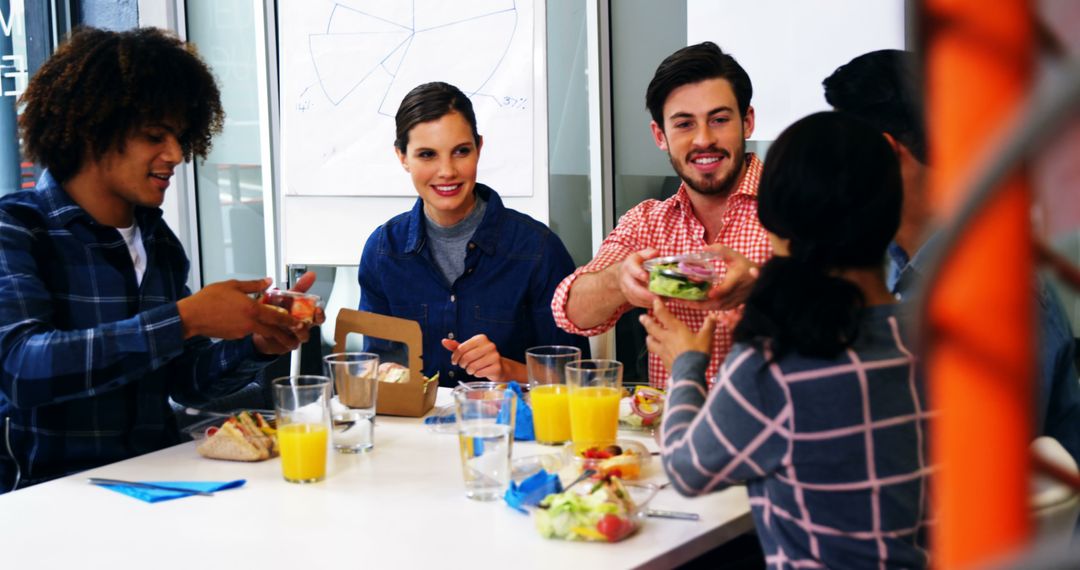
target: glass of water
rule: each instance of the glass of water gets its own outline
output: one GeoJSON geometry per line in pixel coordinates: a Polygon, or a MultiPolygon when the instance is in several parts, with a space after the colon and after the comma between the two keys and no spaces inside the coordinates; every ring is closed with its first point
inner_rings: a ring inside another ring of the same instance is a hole
{"type": "Polygon", "coordinates": [[[515,422],[516,394],[501,384],[489,387],[460,387],[453,392],[459,435],[459,441],[466,496],[473,500],[490,501],[500,499],[510,482],[512,442],[515,422]]]}
{"type": "Polygon", "coordinates": [[[327,374],[333,381],[334,395],[330,403],[333,426],[331,437],[333,447],[338,451],[344,453],[359,453],[372,450],[374,446],[374,429],[377,397],[379,357],[374,353],[354,352],[329,354],[323,358],[327,374]]]}

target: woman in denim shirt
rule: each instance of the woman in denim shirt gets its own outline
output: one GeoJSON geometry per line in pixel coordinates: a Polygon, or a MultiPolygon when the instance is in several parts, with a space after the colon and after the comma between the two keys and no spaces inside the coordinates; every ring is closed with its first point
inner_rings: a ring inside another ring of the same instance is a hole
{"type": "MultiPolygon", "coordinates": [[[[429,377],[438,372],[442,386],[477,379],[527,382],[523,352],[532,346],[556,344],[578,346],[587,355],[588,339],[561,331],[555,324],[549,306],[557,284],[574,270],[573,261],[561,241],[548,227],[526,215],[505,207],[496,191],[475,181],[482,143],[471,102],[459,89],[444,82],[421,84],[406,95],[397,111],[395,151],[405,171],[409,173],[420,197],[410,212],[399,214],[375,230],[366,243],[359,268],[360,310],[418,321],[423,333],[424,374],[429,377]]],[[[365,338],[365,349],[383,354],[384,360],[402,360],[400,344],[365,338]]]]}

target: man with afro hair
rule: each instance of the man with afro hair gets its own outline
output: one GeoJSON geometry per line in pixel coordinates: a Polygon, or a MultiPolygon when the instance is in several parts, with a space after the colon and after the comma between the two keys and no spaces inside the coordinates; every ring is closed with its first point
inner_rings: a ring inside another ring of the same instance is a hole
{"type": "MultiPolygon", "coordinates": [[[[219,90],[209,69],[189,45],[162,31],[151,28],[120,32],[81,28],[38,71],[20,100],[19,124],[25,155],[45,168],[35,189],[0,197],[0,493],[163,448],[180,441],[168,399],[194,406],[244,387],[270,360],[306,341],[309,326],[250,297],[270,285],[270,279],[214,283],[192,294],[185,285],[190,264],[178,239],[162,219],[161,206],[175,168],[195,155],[205,156],[224,119],[219,90]]],[[[310,288],[313,274],[300,281],[298,289],[310,288]]]]}

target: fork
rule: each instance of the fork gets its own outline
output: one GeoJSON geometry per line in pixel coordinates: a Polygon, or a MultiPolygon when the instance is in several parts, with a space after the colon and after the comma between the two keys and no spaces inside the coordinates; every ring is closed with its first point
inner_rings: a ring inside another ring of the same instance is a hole
{"type": "Polygon", "coordinates": [[[650,517],[695,521],[700,520],[700,516],[696,513],[673,511],[654,509],[646,509],[645,512],[646,516],[650,517]]]}

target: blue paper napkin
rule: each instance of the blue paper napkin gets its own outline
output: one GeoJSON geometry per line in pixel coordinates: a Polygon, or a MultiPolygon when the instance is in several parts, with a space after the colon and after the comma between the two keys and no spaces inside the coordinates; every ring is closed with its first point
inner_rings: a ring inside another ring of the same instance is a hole
{"type": "MultiPolygon", "coordinates": [[[[187,497],[194,495],[178,491],[161,490],[127,486],[119,485],[97,485],[150,503],[152,503],[187,497]]],[[[168,481],[141,481],[141,482],[196,491],[213,492],[237,488],[245,484],[247,480],[242,479],[226,482],[206,482],[190,481],[186,482],[168,481]]]]}
{"type": "MultiPolygon", "coordinates": [[[[532,411],[525,401],[521,388],[516,381],[510,381],[507,386],[507,390],[513,391],[516,395],[516,409],[515,420],[514,439],[518,441],[533,441],[535,438],[532,411]]],[[[507,410],[501,410],[498,417],[497,423],[509,423],[509,414],[507,410]]]]}
{"type": "Polygon", "coordinates": [[[424,418],[423,423],[428,426],[428,429],[437,433],[451,433],[456,434],[458,430],[456,423],[456,416],[453,404],[437,407],[428,417],[424,418]]]}
{"type": "Polygon", "coordinates": [[[544,498],[550,494],[562,492],[562,485],[558,476],[542,469],[519,483],[511,481],[507,490],[504,495],[505,502],[513,508],[523,513],[527,512],[524,507],[536,505],[544,498]]]}

